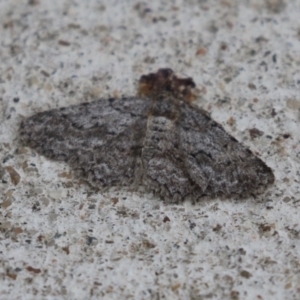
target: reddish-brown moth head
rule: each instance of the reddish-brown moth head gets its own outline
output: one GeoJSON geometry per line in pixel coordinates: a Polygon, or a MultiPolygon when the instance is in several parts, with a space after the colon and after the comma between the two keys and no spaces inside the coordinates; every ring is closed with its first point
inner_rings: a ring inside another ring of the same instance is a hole
{"type": "Polygon", "coordinates": [[[172,69],[164,68],[166,69],[160,69],[155,73],[149,73],[151,74],[141,76],[139,83],[139,87],[138,94],[141,96],[147,96],[151,97],[164,92],[169,92],[184,99],[185,101],[190,102],[196,99],[196,94],[192,93],[196,86],[192,78],[180,78],[176,77],[172,69]]]}

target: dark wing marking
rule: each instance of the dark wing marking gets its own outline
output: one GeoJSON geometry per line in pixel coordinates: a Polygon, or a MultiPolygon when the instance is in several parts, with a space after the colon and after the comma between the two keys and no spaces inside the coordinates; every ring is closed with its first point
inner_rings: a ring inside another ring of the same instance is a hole
{"type": "Polygon", "coordinates": [[[181,141],[185,166],[191,178],[201,189],[203,194],[211,195],[224,194],[228,195],[233,194],[242,194],[259,193],[265,190],[268,185],[274,183],[274,176],[271,169],[248,149],[241,144],[234,138],[226,132],[222,126],[211,119],[205,111],[195,106],[181,101],[181,117],[180,121],[181,141]]]}
{"type": "Polygon", "coordinates": [[[180,129],[178,121],[180,114],[178,110],[178,103],[171,97],[166,96],[161,99],[157,98],[150,110],[150,114],[148,118],[147,129],[142,154],[142,159],[144,170],[144,184],[151,189],[162,196],[174,202],[177,202],[186,196],[192,193],[195,188],[190,180],[188,172],[185,167],[181,149],[180,138],[180,129]]]}
{"type": "Polygon", "coordinates": [[[23,121],[20,127],[20,134],[21,138],[25,144],[35,149],[41,154],[52,159],[66,161],[84,178],[97,187],[124,184],[132,181],[137,171],[139,154],[138,153],[141,149],[146,128],[147,114],[150,104],[148,99],[136,98],[124,98],[119,100],[115,99],[102,100],[39,113],[23,121]]]}

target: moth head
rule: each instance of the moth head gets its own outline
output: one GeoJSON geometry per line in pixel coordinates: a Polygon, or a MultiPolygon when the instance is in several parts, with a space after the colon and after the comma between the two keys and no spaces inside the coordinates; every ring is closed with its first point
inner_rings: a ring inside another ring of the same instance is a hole
{"type": "Polygon", "coordinates": [[[146,75],[142,75],[139,81],[139,88],[138,95],[151,97],[156,96],[159,94],[168,92],[172,94],[177,97],[179,97],[188,102],[194,101],[197,97],[194,91],[196,86],[192,78],[178,78],[171,69],[167,68],[160,69],[155,73],[151,73],[146,75]]]}

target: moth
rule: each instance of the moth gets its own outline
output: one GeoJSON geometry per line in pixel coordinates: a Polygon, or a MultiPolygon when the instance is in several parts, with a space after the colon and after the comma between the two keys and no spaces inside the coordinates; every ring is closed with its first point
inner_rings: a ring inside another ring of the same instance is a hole
{"type": "Polygon", "coordinates": [[[207,112],[193,104],[195,83],[191,78],[178,78],[171,69],[159,69],[156,73],[140,76],[138,96],[117,99],[111,98],[42,112],[22,121],[19,131],[22,142],[46,157],[54,160],[67,162],[78,176],[97,188],[117,186],[135,186],[142,185],[148,190],[171,202],[178,202],[190,196],[195,202],[204,196],[232,196],[243,197],[264,192],[274,181],[273,172],[265,163],[225,131],[223,127],[212,119],[207,112]]]}

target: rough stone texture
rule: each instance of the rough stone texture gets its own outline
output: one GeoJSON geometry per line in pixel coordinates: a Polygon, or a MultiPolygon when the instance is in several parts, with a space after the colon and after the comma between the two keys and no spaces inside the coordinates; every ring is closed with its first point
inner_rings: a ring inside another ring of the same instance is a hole
{"type": "Polygon", "coordinates": [[[125,299],[298,299],[300,291],[300,238],[299,215],[300,189],[299,185],[300,153],[299,55],[300,46],[299,19],[300,1],[267,0],[237,1],[153,1],[149,2],[123,1],[2,1],[0,5],[0,190],[0,262],[0,299],[125,299]],[[136,89],[133,80],[162,67],[170,67],[178,74],[192,77],[199,87],[200,96],[196,104],[210,112],[213,118],[254,152],[274,170],[276,180],[274,186],[264,195],[239,201],[233,198],[227,200],[207,199],[194,206],[188,202],[178,205],[166,205],[153,195],[131,189],[98,191],[75,179],[66,164],[53,162],[20,145],[17,130],[22,119],[40,111],[67,106],[110,96],[133,95],[136,89]]]}

